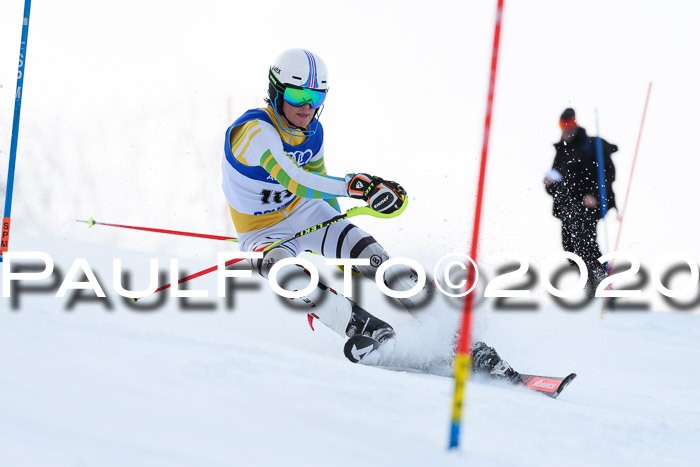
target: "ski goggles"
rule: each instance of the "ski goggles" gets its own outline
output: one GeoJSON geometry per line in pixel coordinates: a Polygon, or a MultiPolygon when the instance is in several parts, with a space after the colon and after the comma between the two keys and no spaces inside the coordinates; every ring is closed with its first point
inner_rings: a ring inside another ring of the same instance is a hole
{"type": "Polygon", "coordinates": [[[326,97],[326,91],[316,90],[307,88],[295,87],[291,85],[287,85],[283,95],[285,102],[295,107],[300,107],[308,103],[312,109],[317,109],[322,105],[326,97]]]}
{"type": "Polygon", "coordinates": [[[576,120],[574,116],[570,118],[566,119],[560,119],[559,124],[561,130],[563,130],[569,128],[576,128],[577,126],[576,120]]]}

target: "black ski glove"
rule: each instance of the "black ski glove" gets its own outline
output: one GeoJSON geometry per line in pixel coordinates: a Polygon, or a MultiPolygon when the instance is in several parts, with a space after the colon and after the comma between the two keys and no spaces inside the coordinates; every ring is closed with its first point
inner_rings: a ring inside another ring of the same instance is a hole
{"type": "Polygon", "coordinates": [[[348,197],[365,200],[371,209],[384,214],[390,214],[396,212],[402,207],[406,193],[404,189],[396,182],[384,180],[382,178],[363,173],[346,176],[348,197]]]}

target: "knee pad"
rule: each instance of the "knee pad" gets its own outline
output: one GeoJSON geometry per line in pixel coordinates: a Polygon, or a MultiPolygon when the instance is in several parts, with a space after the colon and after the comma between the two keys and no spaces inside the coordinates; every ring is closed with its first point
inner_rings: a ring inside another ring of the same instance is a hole
{"type": "Polygon", "coordinates": [[[369,259],[370,264],[365,266],[356,266],[357,270],[364,276],[374,280],[374,278],[378,267],[390,258],[389,256],[380,244],[375,241],[367,246],[359,253],[358,258],[369,259]]]}
{"type": "MultiPolygon", "coordinates": [[[[377,270],[384,262],[390,259],[388,254],[379,243],[375,241],[367,246],[359,255],[358,258],[368,258],[371,264],[364,266],[355,266],[364,276],[373,280],[375,279],[377,270]]],[[[396,288],[398,290],[408,290],[416,283],[417,279],[416,274],[406,265],[397,264],[386,270],[384,276],[384,283],[391,288],[396,288]]]]}
{"type": "MultiPolygon", "coordinates": [[[[416,284],[418,279],[416,272],[406,265],[395,265],[385,271],[384,278],[384,282],[390,289],[400,291],[406,291],[412,289],[416,284]]],[[[375,280],[377,270],[379,266],[389,259],[389,256],[379,243],[373,242],[366,247],[358,256],[360,258],[369,258],[370,264],[366,266],[357,266],[357,269],[366,277],[375,280]]],[[[401,298],[397,299],[405,308],[410,309],[415,308],[426,302],[429,298],[429,294],[428,289],[424,286],[413,298],[401,298]]]]}
{"type": "Polygon", "coordinates": [[[275,263],[286,258],[296,257],[288,248],[281,246],[270,249],[269,251],[265,252],[263,258],[251,260],[253,268],[262,276],[266,278],[268,277],[270,269],[274,266],[275,263]]]}

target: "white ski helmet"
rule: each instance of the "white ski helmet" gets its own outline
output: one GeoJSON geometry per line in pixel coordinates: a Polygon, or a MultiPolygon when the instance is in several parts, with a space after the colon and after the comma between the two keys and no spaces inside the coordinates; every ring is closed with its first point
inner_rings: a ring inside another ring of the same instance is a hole
{"type": "Polygon", "coordinates": [[[270,67],[269,76],[270,81],[277,90],[283,93],[287,85],[291,85],[298,87],[324,91],[328,91],[328,72],[325,63],[318,55],[303,49],[298,48],[284,51],[276,58],[270,67]]]}
{"type": "Polygon", "coordinates": [[[276,115],[281,131],[291,135],[298,135],[311,136],[316,133],[316,129],[286,128],[280,118],[280,114],[284,115],[283,105],[285,101],[293,106],[298,107],[308,104],[315,110],[313,118],[318,119],[328,90],[328,73],[324,62],[318,55],[303,49],[290,49],[281,53],[269,68],[269,101],[276,115]]]}

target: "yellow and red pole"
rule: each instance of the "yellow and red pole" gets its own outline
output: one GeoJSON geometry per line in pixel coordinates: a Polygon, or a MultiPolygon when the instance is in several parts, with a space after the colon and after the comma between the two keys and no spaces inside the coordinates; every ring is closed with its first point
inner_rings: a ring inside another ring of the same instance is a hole
{"type": "MultiPolygon", "coordinates": [[[[458,448],[459,442],[463,408],[466,396],[466,384],[471,374],[471,355],[469,351],[471,336],[471,319],[474,300],[473,292],[466,295],[454,366],[454,376],[455,386],[452,407],[449,448],[453,449],[458,448]]],[[[470,257],[476,262],[477,258],[478,244],[485,180],[488,149],[498,57],[503,6],[504,0],[498,0],[492,55],[489,86],[482,148],[472,237],[470,257]]],[[[467,288],[476,281],[476,271],[470,268],[468,276],[467,288]]]]}

